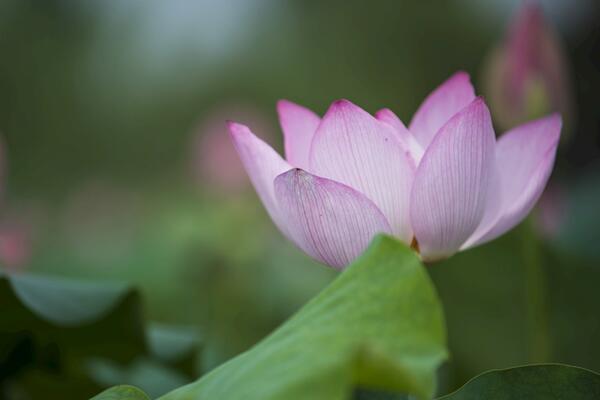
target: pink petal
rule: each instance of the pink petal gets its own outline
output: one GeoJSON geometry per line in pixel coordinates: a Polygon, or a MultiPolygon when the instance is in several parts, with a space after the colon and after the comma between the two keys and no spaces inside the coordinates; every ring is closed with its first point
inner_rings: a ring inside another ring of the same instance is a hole
{"type": "Polygon", "coordinates": [[[474,243],[490,230],[498,221],[501,215],[503,202],[501,186],[501,177],[497,162],[495,162],[493,171],[488,186],[488,191],[484,214],[480,223],[474,232],[461,247],[462,250],[472,247],[474,243]]]}
{"type": "Polygon", "coordinates": [[[387,124],[394,129],[403,145],[408,151],[411,158],[414,162],[415,166],[419,163],[424,151],[423,149],[409,130],[405,126],[399,118],[389,109],[382,109],[375,113],[375,116],[378,120],[387,124]]]}
{"type": "Polygon", "coordinates": [[[308,170],[309,164],[309,151],[314,134],[321,120],[320,117],[310,110],[306,108],[286,100],[280,100],[277,104],[277,109],[279,116],[280,124],[284,134],[284,145],[287,162],[294,166],[308,170]]]}
{"type": "Polygon", "coordinates": [[[396,134],[388,125],[378,121],[365,111],[346,100],[340,100],[333,103],[327,112],[318,128],[312,143],[310,159],[311,171],[319,175],[345,184],[364,194],[380,209],[390,223],[394,234],[409,244],[413,236],[409,221],[408,204],[414,173],[414,167],[396,134]]]}
{"type": "Polygon", "coordinates": [[[390,233],[391,229],[386,219],[379,209],[366,197],[352,188],[334,181],[312,175],[300,169],[293,169],[275,178],[275,192],[291,236],[299,247],[312,257],[335,268],[344,268],[365,250],[374,236],[379,232],[390,233]]]}
{"type": "Polygon", "coordinates": [[[550,176],[554,162],[562,125],[561,117],[557,114],[549,116],[521,125],[504,134],[498,141],[496,148],[496,157],[499,174],[499,185],[501,193],[501,205],[496,217],[492,223],[478,229],[473,236],[466,242],[464,247],[471,247],[491,240],[511,229],[527,216],[541,195],[550,176]]]}
{"type": "Polygon", "coordinates": [[[482,220],[486,203],[488,186],[493,170],[495,137],[488,108],[480,97],[449,120],[443,127],[427,149],[417,170],[410,201],[410,215],[413,229],[423,258],[429,260],[444,258],[456,252],[475,230],[482,220]]]}
{"type": "Polygon", "coordinates": [[[254,135],[248,127],[234,122],[228,122],[228,126],[235,147],[250,178],[256,190],[268,213],[278,228],[287,236],[287,231],[285,224],[280,215],[279,209],[275,198],[274,183],[275,177],[282,173],[293,168],[285,161],[266,143],[254,135]]]}
{"type": "Polygon", "coordinates": [[[475,98],[474,90],[470,82],[469,74],[459,71],[453,75],[437,88],[425,99],[416,112],[409,126],[410,131],[425,150],[427,148],[440,128],[454,115],[472,102],[475,98]]]}

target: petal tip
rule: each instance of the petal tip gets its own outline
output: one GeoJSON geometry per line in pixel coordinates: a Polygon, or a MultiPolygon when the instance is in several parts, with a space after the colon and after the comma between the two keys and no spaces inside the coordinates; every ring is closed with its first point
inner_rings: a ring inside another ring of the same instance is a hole
{"type": "Polygon", "coordinates": [[[367,113],[363,109],[346,99],[337,99],[332,102],[328,109],[323,117],[323,121],[327,120],[333,116],[338,115],[342,115],[345,113],[351,113],[356,112],[367,113]]]}
{"type": "Polygon", "coordinates": [[[330,109],[334,108],[341,109],[362,109],[358,106],[349,100],[344,98],[340,99],[338,99],[332,102],[330,109]]]}
{"type": "Polygon", "coordinates": [[[391,109],[387,108],[382,108],[375,113],[375,118],[380,120],[383,119],[392,114],[394,114],[391,109]]]}
{"type": "Polygon", "coordinates": [[[230,134],[230,136],[237,148],[237,146],[243,143],[247,143],[248,139],[253,136],[253,134],[248,126],[238,123],[234,121],[227,120],[226,124],[230,134]]]}
{"type": "Polygon", "coordinates": [[[332,102],[327,112],[327,113],[358,107],[353,104],[353,103],[346,99],[337,99],[332,102]]]}
{"type": "Polygon", "coordinates": [[[471,104],[484,105],[485,105],[485,101],[484,97],[480,95],[480,96],[475,97],[471,103],[471,104]]]}
{"type": "Polygon", "coordinates": [[[463,70],[457,70],[449,79],[449,81],[456,81],[454,80],[469,82],[470,84],[471,79],[469,73],[463,70]]]}
{"type": "Polygon", "coordinates": [[[287,109],[294,108],[298,107],[299,106],[295,103],[286,99],[279,99],[276,103],[276,107],[277,111],[280,115],[286,111],[287,109]]]}
{"type": "Polygon", "coordinates": [[[371,114],[366,111],[359,106],[347,99],[338,99],[332,102],[324,117],[324,120],[329,114],[329,116],[333,114],[340,113],[359,113],[363,115],[367,115],[372,118],[373,118],[371,114]]]}
{"type": "Polygon", "coordinates": [[[227,127],[232,135],[236,135],[245,131],[249,129],[248,127],[244,125],[231,120],[226,120],[226,123],[227,127]]]}
{"type": "Polygon", "coordinates": [[[542,135],[549,138],[547,143],[551,144],[551,146],[557,146],[559,141],[563,123],[561,113],[556,112],[540,118],[526,122],[505,133],[502,137],[507,136],[512,132],[516,130],[523,130],[531,132],[534,135],[542,135]]]}
{"type": "Polygon", "coordinates": [[[338,99],[334,101],[333,101],[332,105],[341,106],[350,105],[354,105],[347,99],[338,99]]]}
{"type": "Polygon", "coordinates": [[[421,104],[413,116],[408,128],[413,134],[419,143],[425,148],[428,146],[440,128],[452,117],[470,104],[475,98],[475,90],[471,83],[469,74],[464,71],[457,71],[438,86],[429,94],[421,104]]]}
{"type": "Polygon", "coordinates": [[[274,182],[281,181],[286,180],[284,181],[289,181],[294,179],[298,179],[302,177],[302,176],[306,176],[310,175],[305,171],[300,168],[294,167],[280,174],[275,177],[274,182]]]}
{"type": "Polygon", "coordinates": [[[485,100],[482,96],[477,96],[466,106],[461,110],[458,111],[451,119],[451,120],[459,116],[462,116],[470,114],[479,114],[478,116],[484,117],[488,116],[491,122],[491,115],[488,107],[485,100]]]}

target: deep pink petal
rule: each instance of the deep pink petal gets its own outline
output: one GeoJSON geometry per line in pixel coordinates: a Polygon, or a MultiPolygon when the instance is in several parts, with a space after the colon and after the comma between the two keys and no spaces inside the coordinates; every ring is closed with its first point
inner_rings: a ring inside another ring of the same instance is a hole
{"type": "Polygon", "coordinates": [[[275,199],[274,182],[275,177],[282,173],[293,168],[285,161],[266,143],[254,135],[248,127],[234,122],[228,122],[228,125],[234,145],[255,188],[267,211],[276,225],[285,235],[289,237],[285,224],[280,215],[279,208],[275,199]]]}
{"type": "Polygon", "coordinates": [[[359,192],[343,184],[313,175],[300,169],[293,169],[275,178],[275,191],[282,214],[285,218],[291,236],[298,246],[312,257],[330,266],[337,268],[344,268],[363,252],[377,233],[391,233],[391,229],[386,219],[379,209],[372,202],[359,192]]]}
{"type": "Polygon", "coordinates": [[[387,124],[394,129],[400,140],[408,151],[411,158],[414,162],[415,166],[419,163],[422,157],[424,150],[409,130],[405,126],[401,120],[389,109],[382,109],[375,113],[375,116],[378,120],[387,124]]]}
{"type": "Polygon", "coordinates": [[[410,242],[412,235],[409,222],[408,204],[414,173],[414,167],[396,134],[389,126],[377,120],[365,111],[345,99],[333,103],[327,112],[318,128],[312,143],[310,159],[311,172],[347,185],[362,193],[375,203],[389,221],[394,234],[406,242],[410,242]]]}
{"type": "Polygon", "coordinates": [[[315,132],[321,120],[319,116],[310,110],[287,100],[280,100],[277,104],[277,109],[282,130],[284,134],[284,144],[286,159],[293,166],[305,169],[309,169],[309,153],[312,140],[315,132]]]}
{"type": "Polygon", "coordinates": [[[456,252],[475,230],[482,220],[486,204],[488,185],[493,173],[495,137],[488,108],[482,99],[478,98],[447,122],[427,149],[417,170],[410,201],[410,215],[413,229],[424,259],[429,260],[444,258],[456,252]]]}
{"type": "Polygon", "coordinates": [[[549,116],[521,125],[504,134],[498,141],[496,148],[497,167],[500,175],[501,206],[493,224],[479,228],[463,247],[469,247],[489,241],[511,229],[527,216],[543,192],[552,170],[559,140],[562,123],[561,117],[557,114],[549,116]]]}
{"type": "Polygon", "coordinates": [[[453,75],[437,88],[425,99],[416,112],[409,126],[409,130],[424,149],[426,149],[442,126],[454,115],[472,102],[475,98],[475,93],[468,74],[464,72],[460,71],[453,75]]]}

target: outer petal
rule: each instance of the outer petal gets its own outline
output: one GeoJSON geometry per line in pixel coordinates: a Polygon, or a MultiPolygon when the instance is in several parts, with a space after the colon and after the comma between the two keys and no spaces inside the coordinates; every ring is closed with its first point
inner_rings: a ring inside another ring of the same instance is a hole
{"type": "Polygon", "coordinates": [[[416,112],[408,128],[424,149],[426,149],[442,126],[454,115],[472,102],[475,98],[475,93],[468,74],[464,72],[460,71],[452,76],[436,89],[425,99],[416,112]]]}
{"type": "Polygon", "coordinates": [[[484,214],[479,225],[475,231],[460,248],[463,250],[472,247],[474,243],[489,231],[498,221],[502,214],[503,198],[501,183],[501,177],[497,162],[496,160],[493,172],[488,187],[488,191],[484,214]]]}
{"type": "Polygon", "coordinates": [[[343,268],[355,259],[367,247],[374,235],[381,232],[391,233],[391,229],[386,219],[379,209],[366,197],[350,187],[328,179],[318,177],[299,169],[293,169],[275,178],[275,192],[292,237],[299,247],[312,257],[335,268],[343,268]]]}
{"type": "Polygon", "coordinates": [[[289,237],[284,221],[281,216],[279,210],[275,197],[274,186],[274,180],[276,176],[293,168],[285,161],[267,144],[252,133],[248,127],[234,122],[228,122],[228,125],[234,145],[254,186],[268,213],[276,225],[285,235],[289,237]]]}
{"type": "Polygon", "coordinates": [[[378,120],[387,124],[392,127],[397,134],[399,139],[407,150],[411,158],[414,162],[415,166],[419,163],[422,157],[424,150],[409,130],[405,126],[401,120],[391,110],[386,108],[387,109],[382,109],[376,112],[375,116],[378,120]]]}
{"type": "Polygon", "coordinates": [[[551,173],[559,140],[562,123],[561,117],[557,114],[556,114],[521,125],[504,134],[498,141],[496,149],[497,166],[499,173],[499,185],[501,193],[501,205],[492,223],[479,228],[463,247],[471,247],[491,240],[504,233],[519,223],[531,210],[541,195],[551,173]]]}
{"type": "Polygon", "coordinates": [[[293,166],[305,169],[309,169],[309,153],[312,140],[315,132],[321,120],[319,116],[310,110],[306,108],[286,100],[280,100],[277,104],[277,109],[279,116],[280,124],[284,134],[284,144],[286,159],[293,166]]]}
{"type": "Polygon", "coordinates": [[[494,167],[494,151],[495,139],[489,111],[482,99],[478,98],[463,110],[450,119],[442,128],[425,153],[416,173],[411,199],[410,215],[413,229],[423,257],[428,260],[444,258],[456,252],[475,230],[481,221],[485,209],[488,187],[494,167]]]}
{"type": "Polygon", "coordinates": [[[389,221],[394,234],[409,244],[412,237],[412,231],[409,222],[408,204],[414,173],[414,166],[396,135],[388,125],[378,121],[365,111],[346,100],[335,101],[324,117],[314,137],[311,149],[310,164],[313,172],[321,176],[346,184],[362,193],[375,203],[389,221]]]}

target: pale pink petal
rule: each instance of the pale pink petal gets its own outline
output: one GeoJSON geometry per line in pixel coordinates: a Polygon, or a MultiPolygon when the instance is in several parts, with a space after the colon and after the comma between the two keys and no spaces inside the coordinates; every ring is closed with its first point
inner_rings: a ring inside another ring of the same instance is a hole
{"type": "Polygon", "coordinates": [[[484,214],[480,223],[474,232],[461,247],[461,250],[472,247],[476,241],[489,231],[498,221],[501,216],[503,202],[501,186],[501,177],[497,162],[494,162],[494,169],[488,185],[488,191],[484,214]]]}
{"type": "Polygon", "coordinates": [[[482,99],[478,98],[448,121],[441,129],[426,151],[417,170],[410,201],[410,214],[413,230],[424,260],[432,260],[444,258],[456,252],[475,230],[482,220],[486,204],[488,185],[493,173],[495,137],[488,108],[482,99]]]}
{"type": "Polygon", "coordinates": [[[468,240],[464,247],[471,247],[489,241],[511,229],[527,216],[541,195],[552,171],[562,125],[561,117],[557,114],[549,116],[521,125],[504,134],[498,141],[496,148],[497,167],[500,175],[501,204],[499,213],[495,219],[494,223],[480,229],[468,240]]]}
{"type": "Polygon", "coordinates": [[[312,140],[315,132],[321,120],[319,116],[310,110],[306,108],[286,100],[280,100],[277,104],[277,109],[279,116],[280,124],[284,134],[284,144],[286,159],[293,166],[305,169],[309,169],[309,153],[312,140]]]}
{"type": "Polygon", "coordinates": [[[363,252],[377,233],[391,233],[391,229],[387,220],[378,208],[362,194],[343,184],[313,175],[300,169],[293,169],[275,178],[275,191],[282,214],[285,218],[291,236],[297,245],[312,257],[332,267],[344,268],[363,252]]]}
{"type": "Polygon", "coordinates": [[[340,100],[333,103],[327,112],[318,128],[312,143],[310,159],[311,172],[347,185],[362,193],[375,203],[390,223],[393,233],[409,244],[413,236],[409,221],[408,203],[414,174],[414,167],[396,134],[388,125],[377,120],[365,111],[346,100],[340,100]]]}
{"type": "Polygon", "coordinates": [[[275,197],[274,186],[274,181],[275,177],[282,173],[293,168],[285,161],[266,143],[254,135],[248,127],[234,122],[228,122],[228,125],[234,145],[251,180],[256,190],[268,213],[276,225],[285,235],[289,237],[284,222],[281,217],[275,197]]]}
{"type": "Polygon", "coordinates": [[[410,131],[425,150],[427,148],[440,128],[454,115],[472,102],[475,98],[475,93],[468,74],[464,72],[460,71],[453,75],[431,93],[422,103],[414,115],[409,127],[410,131]]]}
{"type": "Polygon", "coordinates": [[[419,163],[422,157],[424,150],[409,130],[405,126],[401,120],[390,109],[382,109],[375,113],[375,116],[378,120],[387,124],[392,127],[397,134],[400,140],[408,151],[411,158],[414,162],[415,166],[419,163]]]}

